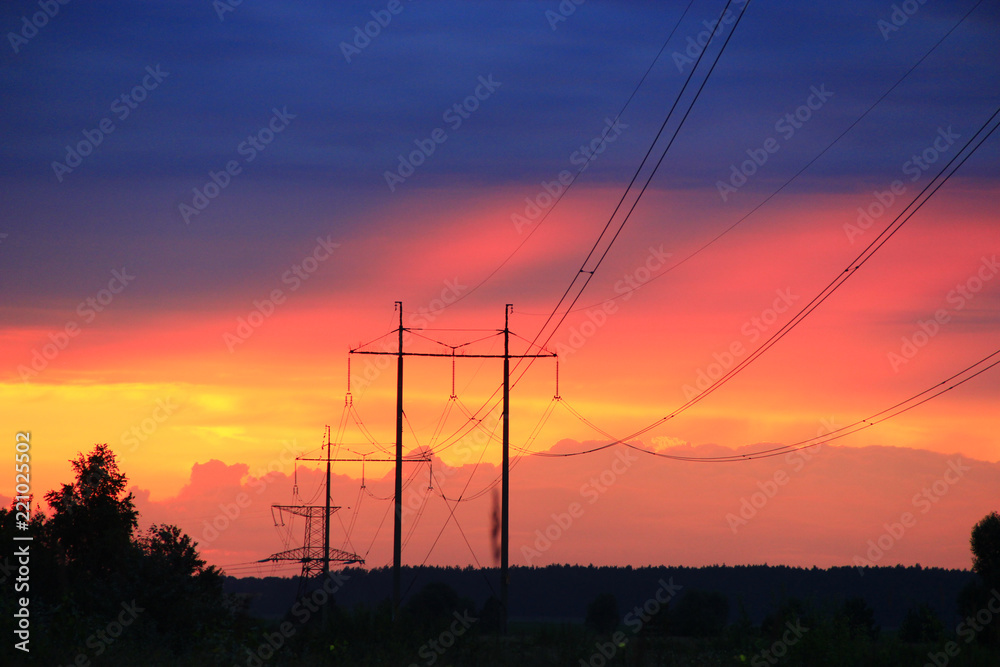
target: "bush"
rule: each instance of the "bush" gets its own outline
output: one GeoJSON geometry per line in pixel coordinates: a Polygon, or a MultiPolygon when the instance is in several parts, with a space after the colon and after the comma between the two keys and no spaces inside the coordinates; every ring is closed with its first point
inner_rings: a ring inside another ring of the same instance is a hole
{"type": "Polygon", "coordinates": [[[716,592],[710,592],[691,590],[681,597],[676,606],[675,610],[671,615],[673,631],[678,635],[693,637],[710,637],[720,635],[725,627],[727,622],[729,611],[729,601],[723,594],[716,592]]]}
{"type": "Polygon", "coordinates": [[[589,603],[586,611],[585,624],[588,628],[600,634],[609,634],[616,629],[620,621],[620,617],[617,600],[612,593],[602,593],[589,603]]]}
{"type": "Polygon", "coordinates": [[[922,603],[909,609],[899,629],[899,638],[903,641],[911,643],[920,643],[939,642],[944,636],[944,625],[930,606],[925,603],[922,603]]]}

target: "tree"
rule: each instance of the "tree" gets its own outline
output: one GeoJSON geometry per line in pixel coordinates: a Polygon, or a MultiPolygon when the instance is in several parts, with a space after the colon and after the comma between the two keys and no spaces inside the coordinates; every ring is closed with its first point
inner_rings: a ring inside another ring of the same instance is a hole
{"type": "MultiPolygon", "coordinates": [[[[51,518],[41,519],[33,531],[37,536],[31,562],[53,563],[44,569],[56,574],[49,589],[41,587],[32,599],[33,608],[46,609],[52,631],[45,641],[56,656],[85,649],[84,641],[97,642],[89,635],[122,617],[123,609],[129,610],[128,632],[102,646],[102,651],[130,651],[129,645],[149,650],[148,640],[154,636],[177,653],[202,643],[219,648],[228,641],[234,615],[225,605],[221,573],[198,556],[195,543],[176,526],[155,524],[143,534],[138,534],[138,515],[132,494],[127,492],[128,479],[118,466],[115,454],[106,444],[97,445],[87,454],[80,453],[71,463],[76,480],[44,495],[53,512],[51,518]]],[[[0,512],[0,520],[6,522],[9,517],[0,512]]]]}
{"type": "Polygon", "coordinates": [[[856,596],[847,599],[841,608],[838,617],[846,628],[851,639],[856,639],[862,637],[868,638],[873,640],[877,638],[880,632],[880,628],[876,623],[874,617],[874,611],[864,598],[856,596]]]}
{"type": "Polygon", "coordinates": [[[150,617],[162,628],[170,628],[175,647],[195,636],[205,636],[226,621],[231,614],[226,608],[222,586],[222,573],[214,567],[205,567],[206,562],[199,557],[193,541],[175,525],[153,525],[135,542],[141,554],[141,566],[139,571],[140,595],[150,617]]]}
{"type": "MultiPolygon", "coordinates": [[[[970,583],[959,595],[959,609],[963,616],[969,617],[977,615],[984,609],[990,610],[991,598],[1000,587],[1000,514],[992,512],[977,523],[972,530],[970,541],[973,559],[973,570],[979,575],[980,581],[970,583]]],[[[995,615],[990,623],[977,634],[979,641],[985,643],[1000,644],[1000,620],[995,615]]]]}
{"type": "Polygon", "coordinates": [[[481,629],[486,632],[498,632],[502,629],[503,609],[501,601],[492,594],[484,603],[479,612],[480,623],[479,624],[481,629]]]}
{"type": "Polygon", "coordinates": [[[973,570],[981,577],[988,588],[1000,586],[1000,514],[992,512],[977,523],[973,529],[970,540],[970,544],[973,556],[973,570]]]}
{"type": "Polygon", "coordinates": [[[921,603],[909,609],[899,629],[899,638],[903,641],[913,643],[926,643],[939,642],[944,635],[944,625],[931,607],[925,603],[921,603]]]}
{"type": "Polygon", "coordinates": [[[729,612],[729,602],[727,597],[719,592],[711,591],[689,590],[677,603],[675,611],[671,614],[673,630],[680,636],[699,637],[717,636],[721,634],[727,623],[729,612]]]}
{"type": "MultiPolygon", "coordinates": [[[[98,444],[87,456],[81,453],[70,463],[77,477],[75,482],[45,494],[45,498],[54,513],[46,523],[45,537],[47,545],[53,552],[60,569],[62,585],[87,594],[88,602],[125,594],[116,590],[123,586],[129,572],[133,572],[138,553],[133,538],[138,525],[138,515],[132,494],[125,494],[127,478],[119,469],[113,451],[105,444],[98,444]]],[[[85,601],[78,596],[78,602],[85,601]]]]}
{"type": "Polygon", "coordinates": [[[598,595],[588,604],[585,619],[585,625],[598,634],[609,634],[616,629],[620,621],[620,616],[616,597],[611,593],[604,592],[598,595]]]}
{"type": "Polygon", "coordinates": [[[801,598],[791,598],[782,602],[776,610],[765,617],[761,623],[761,631],[765,638],[772,640],[776,640],[782,637],[790,622],[795,625],[803,625],[808,628],[817,627],[819,619],[812,609],[801,598]]]}
{"type": "Polygon", "coordinates": [[[419,629],[421,633],[438,632],[454,620],[454,614],[461,614],[467,611],[471,613],[475,609],[472,601],[462,597],[448,584],[441,582],[430,582],[414,595],[403,606],[401,613],[408,618],[411,627],[419,629]]]}

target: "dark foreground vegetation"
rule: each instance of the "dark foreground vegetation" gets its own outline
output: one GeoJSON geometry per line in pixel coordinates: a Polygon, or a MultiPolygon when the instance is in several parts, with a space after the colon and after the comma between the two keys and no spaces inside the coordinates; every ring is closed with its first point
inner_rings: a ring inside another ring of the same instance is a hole
{"type": "Polygon", "coordinates": [[[30,591],[14,592],[18,572],[3,560],[1,609],[7,639],[0,647],[1,665],[244,666],[409,665],[562,665],[603,667],[614,665],[838,665],[993,666],[1000,664],[1000,514],[989,514],[972,529],[973,572],[914,567],[806,569],[781,567],[609,568],[562,566],[511,569],[511,620],[506,637],[501,634],[495,570],[415,568],[404,571],[405,602],[394,622],[388,600],[389,572],[353,568],[336,572],[302,592],[295,579],[232,579],[203,563],[191,539],[174,526],[160,525],[141,534],[132,497],[125,494],[127,482],[108,447],[100,446],[72,462],[77,480],[45,495],[50,515],[34,514],[29,531],[18,530],[14,510],[0,509],[1,538],[10,546],[15,535],[32,534],[30,591]],[[16,649],[18,597],[30,596],[30,654],[16,649]]]}

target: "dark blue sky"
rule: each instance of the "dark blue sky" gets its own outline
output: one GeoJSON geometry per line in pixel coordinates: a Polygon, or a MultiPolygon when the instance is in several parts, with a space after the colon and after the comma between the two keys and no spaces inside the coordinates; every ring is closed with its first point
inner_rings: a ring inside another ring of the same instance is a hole
{"type": "MultiPolygon", "coordinates": [[[[307,237],[320,227],[314,212],[325,210],[343,237],[360,234],[389,196],[410,196],[426,188],[524,186],[528,195],[568,166],[573,151],[599,134],[606,118],[616,114],[680,17],[686,3],[586,1],[553,28],[549,21],[559,2],[408,2],[348,64],[341,48],[388,2],[244,2],[220,19],[210,0],[166,2],[72,0],[14,52],[9,33],[21,31],[23,18],[40,12],[38,2],[16,0],[0,8],[0,85],[2,89],[0,161],[2,233],[3,289],[14,303],[64,292],[82,273],[102,272],[121,255],[154,257],[161,277],[179,262],[185,268],[168,280],[180,292],[236,266],[213,263],[223,241],[254,247],[255,240],[307,237]],[[192,201],[191,191],[235,158],[243,167],[233,186],[191,229],[178,215],[178,204],[192,201]],[[396,195],[388,191],[383,173],[440,126],[448,138],[396,195]],[[109,118],[115,130],[60,183],[51,163],[109,118]],[[296,118],[249,164],[239,147],[271,121],[273,109],[286,110],[296,118]],[[475,92],[480,76],[502,84],[453,130],[442,113],[475,92]],[[120,99],[157,67],[168,74],[124,118],[120,99]],[[33,265],[43,276],[27,283],[12,277],[33,265]]],[[[928,2],[886,39],[877,22],[891,19],[893,2],[800,3],[754,0],[656,179],[657,188],[711,189],[732,165],[775,133],[775,121],[805,102],[815,85],[835,93],[747,189],[766,195],[820,151],[931,47],[975,2],[928,2]]],[[[1000,86],[998,2],[986,1],[900,87],[794,185],[793,192],[867,191],[897,177],[906,156],[929,145],[938,127],[951,125],[964,139],[994,111],[1000,86]]],[[[696,1],[622,119],[628,126],[618,143],[583,176],[582,183],[626,183],[690,69],[679,72],[675,60],[725,3],[696,1]]],[[[994,137],[961,171],[963,177],[995,179],[999,144],[994,137]]]]}

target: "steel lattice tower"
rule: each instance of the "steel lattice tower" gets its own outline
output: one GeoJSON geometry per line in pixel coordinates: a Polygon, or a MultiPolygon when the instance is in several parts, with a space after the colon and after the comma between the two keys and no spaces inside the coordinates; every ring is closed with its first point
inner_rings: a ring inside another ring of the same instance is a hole
{"type": "Polygon", "coordinates": [[[318,575],[329,571],[329,562],[338,562],[346,564],[357,563],[364,563],[364,559],[355,554],[331,547],[325,548],[325,536],[329,519],[340,507],[297,505],[273,505],[274,509],[291,514],[305,517],[306,522],[304,540],[304,546],[274,554],[260,562],[287,560],[302,562],[302,577],[304,582],[318,575]]]}

